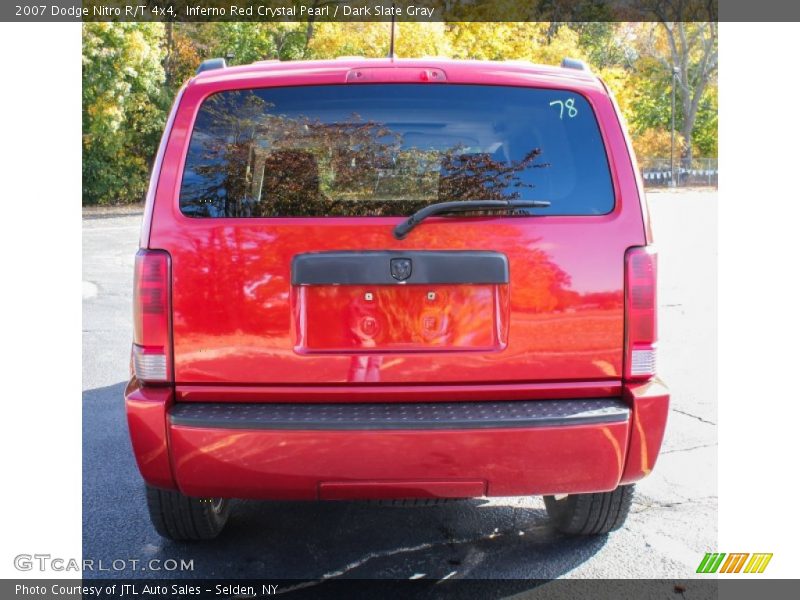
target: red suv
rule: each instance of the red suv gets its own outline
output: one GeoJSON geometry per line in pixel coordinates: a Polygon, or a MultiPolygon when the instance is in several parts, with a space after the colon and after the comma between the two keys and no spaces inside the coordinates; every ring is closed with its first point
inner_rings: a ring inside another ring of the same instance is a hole
{"type": "Polygon", "coordinates": [[[641,181],[618,109],[604,83],[577,61],[565,60],[560,68],[515,63],[435,60],[358,59],[306,62],[262,62],[233,68],[218,59],[206,62],[178,94],[155,161],[135,267],[132,378],[124,394],[133,449],[146,486],[150,516],[159,534],[174,539],[207,539],[218,535],[228,518],[230,498],[290,500],[409,500],[542,494],[557,528],[571,534],[600,534],[619,528],[630,510],[634,482],[651,472],[660,448],[668,412],[668,391],[656,377],[656,260],[641,181]]]}

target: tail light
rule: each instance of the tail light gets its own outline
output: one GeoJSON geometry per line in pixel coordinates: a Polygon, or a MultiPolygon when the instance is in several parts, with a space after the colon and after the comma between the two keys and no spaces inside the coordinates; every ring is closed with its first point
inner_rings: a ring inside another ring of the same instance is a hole
{"type": "Polygon", "coordinates": [[[139,250],[135,259],[134,294],[134,341],[132,353],[133,371],[138,380],[148,383],[165,383],[171,381],[170,330],[170,293],[169,278],[170,262],[167,252],[150,250],[139,250]]]}
{"type": "Polygon", "coordinates": [[[657,255],[653,247],[637,247],[627,250],[625,258],[625,378],[629,380],[648,380],[656,374],[656,350],[657,334],[656,311],[657,255]]]}

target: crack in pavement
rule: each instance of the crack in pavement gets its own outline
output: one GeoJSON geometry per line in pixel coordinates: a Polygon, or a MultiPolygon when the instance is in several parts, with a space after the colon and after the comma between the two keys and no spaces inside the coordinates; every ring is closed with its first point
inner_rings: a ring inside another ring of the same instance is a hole
{"type": "Polygon", "coordinates": [[[703,418],[685,411],[680,410],[672,407],[671,411],[693,418],[698,420],[704,423],[709,424],[716,426],[717,424],[714,422],[704,419],[703,418]]]}
{"type": "MultiPolygon", "coordinates": [[[[280,593],[284,593],[314,586],[321,584],[330,579],[338,578],[353,570],[362,566],[373,559],[384,558],[400,554],[419,551],[447,545],[450,546],[483,541],[497,538],[505,535],[505,532],[494,531],[491,534],[454,540],[450,539],[434,542],[423,543],[413,546],[404,547],[378,552],[372,552],[359,559],[352,562],[339,569],[324,574],[318,579],[313,581],[305,582],[289,588],[284,588],[280,593]]],[[[451,578],[455,572],[446,575],[445,578],[451,578]]]]}
{"type": "Polygon", "coordinates": [[[709,444],[704,444],[687,448],[682,448],[664,451],[661,452],[661,454],[667,454],[692,451],[693,450],[717,446],[717,442],[709,444]]]}
{"type": "Polygon", "coordinates": [[[697,504],[704,500],[718,500],[718,496],[714,495],[695,498],[687,498],[683,500],[670,502],[661,502],[656,500],[652,500],[645,502],[634,500],[634,505],[639,505],[640,509],[634,512],[637,514],[653,509],[666,508],[667,509],[689,504],[697,504]]]}

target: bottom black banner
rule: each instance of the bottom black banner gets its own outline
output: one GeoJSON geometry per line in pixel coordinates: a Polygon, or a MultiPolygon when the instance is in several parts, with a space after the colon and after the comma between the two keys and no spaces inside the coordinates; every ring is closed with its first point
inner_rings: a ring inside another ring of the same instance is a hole
{"type": "Polygon", "coordinates": [[[710,598],[752,598],[757,594],[772,598],[800,598],[800,585],[797,580],[720,580],[709,578],[685,580],[490,580],[469,579],[449,580],[358,580],[354,579],[298,580],[171,580],[163,579],[117,580],[113,579],[57,580],[3,580],[0,584],[0,598],[71,600],[80,598],[153,600],[158,599],[230,599],[287,597],[298,598],[471,598],[489,599],[534,597],[544,599],[589,598],[593,600],[650,599],[695,600],[710,598]]]}

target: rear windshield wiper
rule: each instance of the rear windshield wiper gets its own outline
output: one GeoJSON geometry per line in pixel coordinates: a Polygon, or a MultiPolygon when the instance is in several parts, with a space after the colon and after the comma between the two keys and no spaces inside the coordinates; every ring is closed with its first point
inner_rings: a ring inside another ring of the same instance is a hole
{"type": "Polygon", "coordinates": [[[512,199],[508,200],[477,200],[441,202],[428,205],[410,215],[407,219],[396,226],[393,231],[395,238],[399,240],[404,239],[415,226],[428,217],[436,215],[483,210],[507,212],[525,208],[545,208],[550,206],[550,202],[545,200],[529,200],[512,199]]]}

